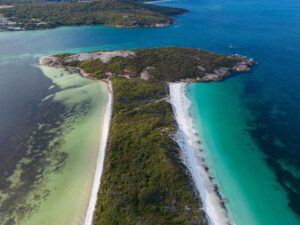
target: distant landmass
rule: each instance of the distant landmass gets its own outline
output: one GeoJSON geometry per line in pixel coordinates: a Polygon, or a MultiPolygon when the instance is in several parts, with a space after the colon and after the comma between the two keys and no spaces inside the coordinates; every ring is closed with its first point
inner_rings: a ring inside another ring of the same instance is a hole
{"type": "Polygon", "coordinates": [[[174,22],[173,16],[188,12],[185,9],[147,4],[142,2],[126,0],[106,0],[84,1],[58,1],[18,0],[10,1],[2,0],[0,3],[0,31],[30,30],[52,28],[60,26],[89,25],[105,25],[117,27],[159,27],[168,25],[174,22]]]}

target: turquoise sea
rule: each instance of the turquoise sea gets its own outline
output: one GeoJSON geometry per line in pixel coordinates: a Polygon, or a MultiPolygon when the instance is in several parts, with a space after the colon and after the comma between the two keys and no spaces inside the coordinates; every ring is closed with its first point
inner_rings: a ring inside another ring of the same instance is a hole
{"type": "MultiPolygon", "coordinates": [[[[41,121],[52,123],[60,115],[58,123],[65,123],[65,108],[57,102],[41,103],[46,96],[61,91],[57,88],[47,89],[54,83],[35,65],[39,56],[53,53],[89,51],[97,49],[119,49],[178,45],[196,47],[224,53],[238,53],[255,58],[258,63],[249,74],[235,74],[224,81],[212,83],[195,83],[188,86],[186,92],[192,103],[190,111],[195,127],[204,145],[204,150],[209,171],[224,201],[230,217],[237,225],[279,225],[300,224],[300,71],[300,2],[296,0],[176,0],[161,2],[159,4],[183,7],[189,9],[190,13],[176,17],[177,23],[165,28],[124,29],[99,26],[89,27],[64,27],[50,30],[4,33],[0,33],[0,173],[5,175],[0,180],[0,190],[7,190],[8,184],[6,178],[17,166],[30,137],[41,138],[36,135],[30,135],[41,121]],[[44,114],[50,109],[50,114],[44,114]]],[[[27,178],[31,180],[41,161],[38,160],[36,165],[28,170],[27,178]]],[[[52,142],[47,138],[38,139],[37,145],[46,148],[45,142],[52,142]]],[[[2,216],[8,210],[0,205],[0,225],[2,216]]],[[[0,195],[0,200],[5,197],[2,191],[0,195]]],[[[31,191],[24,188],[23,193],[31,191]]]]}

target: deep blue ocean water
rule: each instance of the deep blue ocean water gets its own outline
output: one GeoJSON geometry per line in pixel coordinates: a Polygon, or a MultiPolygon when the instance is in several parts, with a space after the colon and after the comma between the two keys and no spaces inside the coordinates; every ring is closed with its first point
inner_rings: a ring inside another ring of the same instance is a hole
{"type": "MultiPolygon", "coordinates": [[[[201,100],[194,96],[189,97],[194,101],[192,108],[200,114],[195,116],[195,120],[205,119],[205,115],[213,116],[217,109],[221,113],[218,99],[228,100],[237,98],[239,103],[234,105],[242,108],[234,110],[225,110],[232,122],[222,129],[230,129],[230,124],[241,123],[246,124],[245,132],[256,145],[255,151],[262,153],[265,163],[272,172],[278,189],[286,193],[286,204],[288,208],[284,215],[289,215],[288,209],[292,215],[300,215],[300,78],[300,2],[295,0],[246,0],[242,1],[234,0],[179,0],[165,2],[161,4],[183,7],[189,9],[190,13],[176,17],[177,22],[173,25],[165,28],[126,29],[110,28],[101,26],[89,27],[66,27],[50,30],[6,33],[0,33],[0,115],[1,131],[0,154],[4,155],[7,150],[9,132],[12,128],[19,131],[34,123],[33,113],[39,110],[36,103],[43,98],[46,94],[42,87],[46,87],[50,81],[45,78],[40,70],[34,67],[38,56],[55,53],[88,51],[98,49],[117,49],[168,46],[188,46],[207,49],[224,53],[237,53],[253,57],[258,63],[250,73],[235,75],[225,81],[213,84],[196,84],[191,87],[191,95],[205,94],[213,96],[201,96],[201,100]],[[209,106],[207,114],[201,114],[201,106],[209,106]],[[248,116],[238,116],[234,114],[239,110],[248,116]],[[26,121],[18,127],[13,125],[17,121],[26,121]],[[218,87],[224,96],[213,95],[212,93],[218,93],[218,87]],[[202,98],[213,99],[208,103],[202,98]],[[33,96],[32,90],[37,90],[33,96]],[[26,113],[21,114],[23,108],[26,113]]],[[[266,207],[273,202],[264,202],[261,216],[270,215],[258,220],[260,224],[270,224],[266,218],[281,217],[266,207]]],[[[244,169],[256,168],[254,164],[244,169]]],[[[216,168],[215,177],[223,175],[218,173],[216,168]]],[[[226,155],[226,147],[221,152],[226,155]]],[[[246,200],[247,192],[242,192],[246,200]]],[[[260,205],[259,200],[254,204],[260,205]]],[[[221,119],[226,122],[226,117],[221,119]]],[[[253,184],[257,183],[254,178],[253,184]]]]}

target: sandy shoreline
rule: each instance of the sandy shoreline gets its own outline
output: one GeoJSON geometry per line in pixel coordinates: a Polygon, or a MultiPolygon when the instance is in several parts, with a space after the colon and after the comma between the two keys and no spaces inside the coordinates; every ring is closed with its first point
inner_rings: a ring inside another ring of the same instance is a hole
{"type": "Polygon", "coordinates": [[[203,156],[200,149],[203,149],[196,131],[193,128],[193,123],[188,110],[191,104],[188,98],[186,97],[185,92],[186,83],[169,83],[170,94],[170,98],[172,106],[178,126],[176,137],[176,140],[181,149],[181,156],[191,175],[196,189],[200,197],[202,206],[208,217],[209,224],[214,225],[223,225],[230,224],[230,220],[228,219],[226,211],[222,205],[222,201],[215,190],[215,185],[211,182],[210,177],[206,169],[207,168],[203,161],[203,156]]]}
{"type": "Polygon", "coordinates": [[[101,177],[103,170],[105,155],[106,148],[110,129],[110,125],[112,109],[113,95],[111,81],[107,81],[108,95],[108,101],[105,113],[103,126],[101,135],[100,139],[100,143],[98,155],[97,164],[94,178],[92,190],[88,208],[86,214],[85,218],[84,225],[92,225],[93,219],[93,215],[95,210],[97,199],[97,194],[100,186],[101,178],[101,177]]]}
{"type": "MultiPolygon", "coordinates": [[[[100,144],[97,158],[96,169],[94,177],[92,189],[90,198],[84,221],[84,225],[92,225],[94,213],[97,201],[97,196],[101,181],[101,178],[103,170],[105,155],[106,147],[107,145],[110,128],[111,116],[112,112],[113,92],[112,85],[111,81],[109,79],[100,82],[105,82],[107,86],[108,96],[108,101],[105,112],[104,119],[104,123],[100,126],[102,126],[102,130],[100,138],[100,144]]],[[[90,75],[82,70],[83,69],[71,67],[70,70],[75,70],[78,74],[84,78],[91,79],[90,75]]],[[[39,65],[44,65],[43,59],[48,58],[46,57],[42,57],[39,61],[39,65]]],[[[50,67],[52,67],[51,64],[50,67]]]]}

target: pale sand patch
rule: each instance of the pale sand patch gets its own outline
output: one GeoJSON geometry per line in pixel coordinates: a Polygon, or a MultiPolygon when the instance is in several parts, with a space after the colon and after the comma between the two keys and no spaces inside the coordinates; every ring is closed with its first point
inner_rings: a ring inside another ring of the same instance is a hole
{"type": "Polygon", "coordinates": [[[94,60],[98,59],[105,63],[107,63],[111,59],[114,57],[118,56],[123,57],[127,57],[131,55],[135,55],[135,53],[131,51],[104,51],[102,52],[84,53],[76,54],[69,56],[65,58],[65,62],[82,61],[90,60],[94,60]]]}

